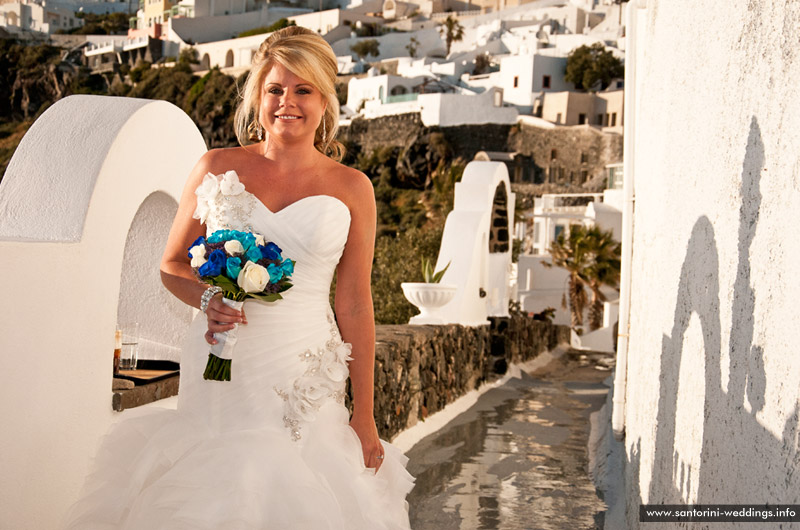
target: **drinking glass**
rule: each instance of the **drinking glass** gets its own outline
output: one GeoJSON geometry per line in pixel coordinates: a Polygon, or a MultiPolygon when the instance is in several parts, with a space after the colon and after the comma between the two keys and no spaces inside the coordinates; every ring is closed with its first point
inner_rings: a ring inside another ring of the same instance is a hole
{"type": "Polygon", "coordinates": [[[138,327],[138,323],[130,323],[122,327],[122,348],[120,362],[120,370],[136,370],[138,362],[138,342],[139,338],[138,327]]]}

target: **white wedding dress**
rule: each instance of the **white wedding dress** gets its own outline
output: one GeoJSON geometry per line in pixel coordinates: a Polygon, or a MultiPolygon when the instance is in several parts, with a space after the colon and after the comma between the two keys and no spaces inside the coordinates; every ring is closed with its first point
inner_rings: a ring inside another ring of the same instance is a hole
{"type": "Polygon", "coordinates": [[[177,410],[128,410],[101,443],[80,500],[69,511],[67,529],[203,530],[397,530],[409,528],[406,496],[414,482],[404,467],[408,459],[397,449],[384,441],[385,461],[377,473],[364,465],[360,441],[348,423],[348,413],[343,402],[350,345],[342,342],[329,302],[330,282],[346,242],[350,223],[350,210],[340,199],[326,195],[308,196],[274,213],[245,189],[232,171],[219,178],[208,175],[198,190],[197,217],[206,223],[208,235],[219,228],[259,232],[282,249],[283,257],[296,260],[291,286],[275,304],[248,299],[244,307],[249,323],[239,327],[229,383],[202,379],[209,349],[203,338],[207,325],[202,313],[193,321],[181,358],[180,390],[177,410]]]}

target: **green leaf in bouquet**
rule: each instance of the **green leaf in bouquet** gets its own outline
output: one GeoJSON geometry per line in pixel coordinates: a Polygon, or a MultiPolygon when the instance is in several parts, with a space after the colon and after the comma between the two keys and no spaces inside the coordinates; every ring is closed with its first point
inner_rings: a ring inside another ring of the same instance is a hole
{"type": "Polygon", "coordinates": [[[206,279],[208,283],[219,287],[223,289],[226,298],[239,301],[243,300],[246,293],[234,282],[225,275],[220,275],[206,279]]]}
{"type": "Polygon", "coordinates": [[[267,302],[273,302],[282,299],[281,295],[277,293],[261,294],[251,293],[247,296],[267,302]]]}
{"type": "Polygon", "coordinates": [[[278,288],[279,288],[279,292],[282,292],[288,290],[293,284],[285,280],[283,280],[277,284],[278,288]]]}

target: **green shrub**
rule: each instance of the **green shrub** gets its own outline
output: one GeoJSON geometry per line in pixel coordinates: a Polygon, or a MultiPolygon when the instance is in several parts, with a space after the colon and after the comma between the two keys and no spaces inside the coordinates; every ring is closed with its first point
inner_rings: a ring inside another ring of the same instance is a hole
{"type": "Polygon", "coordinates": [[[273,32],[286,27],[291,26],[295,26],[296,23],[285,18],[281,18],[270,26],[262,27],[257,28],[239,33],[237,36],[238,38],[273,32]]]}
{"type": "Polygon", "coordinates": [[[425,257],[435,261],[438,256],[443,228],[414,228],[401,232],[395,237],[386,235],[377,238],[372,273],[372,290],[376,324],[405,324],[414,315],[418,313],[415,307],[407,301],[400,286],[401,282],[422,282],[421,270],[422,258],[425,257]]]}

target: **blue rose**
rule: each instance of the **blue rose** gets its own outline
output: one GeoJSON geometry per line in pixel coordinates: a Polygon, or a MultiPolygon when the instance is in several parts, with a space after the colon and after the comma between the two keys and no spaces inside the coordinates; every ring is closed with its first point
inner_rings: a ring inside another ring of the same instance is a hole
{"type": "Polygon", "coordinates": [[[271,263],[266,267],[270,277],[270,283],[276,283],[280,281],[283,277],[283,271],[281,267],[273,263],[271,263]]]}
{"type": "Polygon", "coordinates": [[[208,276],[212,277],[220,275],[227,262],[227,257],[224,251],[220,249],[216,249],[208,257],[208,261],[201,266],[198,270],[198,273],[202,276],[208,276]]]}
{"type": "MultiPolygon", "coordinates": [[[[203,236],[199,236],[188,248],[191,252],[191,249],[199,245],[204,245],[205,241],[205,239],[203,236]]],[[[189,252],[188,257],[193,257],[191,253],[190,254],[189,252]]]]}
{"type": "Polygon", "coordinates": [[[262,256],[267,259],[272,260],[279,260],[282,258],[281,255],[282,250],[273,242],[268,242],[264,247],[260,247],[262,256]]]}
{"type": "Polygon", "coordinates": [[[235,282],[236,281],[241,270],[241,259],[238,257],[229,257],[226,262],[226,270],[227,276],[235,282]]]}
{"type": "Polygon", "coordinates": [[[281,268],[285,276],[291,276],[294,270],[294,262],[291,260],[287,258],[281,264],[281,268]]]}

